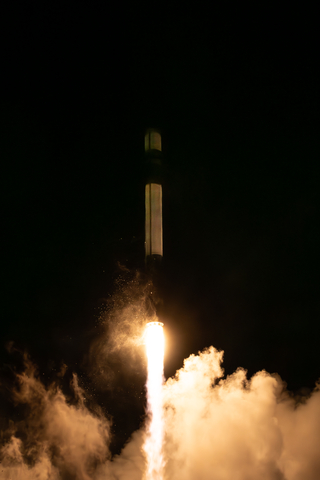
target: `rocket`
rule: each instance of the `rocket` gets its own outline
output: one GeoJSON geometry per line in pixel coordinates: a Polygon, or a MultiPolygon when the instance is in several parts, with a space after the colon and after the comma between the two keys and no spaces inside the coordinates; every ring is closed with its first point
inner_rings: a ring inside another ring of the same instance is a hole
{"type": "Polygon", "coordinates": [[[151,128],[146,131],[145,138],[145,156],[147,175],[145,189],[145,261],[147,269],[153,273],[161,263],[163,255],[163,234],[162,211],[162,185],[161,178],[162,156],[162,145],[160,132],[156,129],[151,128]]]}

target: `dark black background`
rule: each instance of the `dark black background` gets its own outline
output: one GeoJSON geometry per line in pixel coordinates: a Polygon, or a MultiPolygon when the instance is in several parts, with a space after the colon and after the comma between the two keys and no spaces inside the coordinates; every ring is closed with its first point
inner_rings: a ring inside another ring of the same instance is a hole
{"type": "Polygon", "coordinates": [[[116,451],[143,417],[143,373],[130,380],[123,372],[123,387],[107,393],[92,385],[81,365],[91,343],[100,333],[97,320],[101,303],[114,291],[116,278],[123,273],[118,263],[133,269],[143,269],[144,215],[144,130],[151,126],[161,128],[165,158],[164,173],[164,263],[160,286],[168,343],[166,377],[174,374],[188,355],[211,345],[224,350],[226,374],[242,365],[250,375],[261,369],[279,373],[292,391],[313,387],[320,374],[319,347],[319,104],[318,39],[315,11],[260,8],[244,9],[240,4],[197,11],[185,4],[183,10],[150,2],[145,9],[123,5],[109,7],[106,2],[47,2],[12,2],[5,16],[5,28],[1,105],[2,280],[1,358],[5,369],[19,360],[4,347],[11,341],[35,361],[45,382],[64,361],[71,371],[77,371],[88,391],[120,425],[114,443],[116,451]]]}

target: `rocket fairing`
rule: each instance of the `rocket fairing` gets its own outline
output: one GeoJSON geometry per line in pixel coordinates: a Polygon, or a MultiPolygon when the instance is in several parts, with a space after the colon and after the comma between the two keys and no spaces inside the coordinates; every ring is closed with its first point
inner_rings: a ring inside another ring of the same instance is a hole
{"type": "Polygon", "coordinates": [[[145,257],[146,265],[152,270],[161,262],[163,254],[162,206],[161,162],[162,154],[161,136],[158,130],[152,129],[148,129],[145,135],[145,150],[146,164],[148,173],[145,188],[145,257]]]}

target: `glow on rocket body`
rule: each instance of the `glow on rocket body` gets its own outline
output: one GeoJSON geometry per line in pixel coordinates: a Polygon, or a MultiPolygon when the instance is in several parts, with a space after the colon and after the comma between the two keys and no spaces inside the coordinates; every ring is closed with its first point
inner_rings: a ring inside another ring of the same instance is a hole
{"type": "Polygon", "coordinates": [[[145,186],[145,210],[146,214],[145,219],[145,252],[146,256],[158,255],[163,256],[163,246],[162,223],[162,186],[158,184],[150,183],[145,186]]]}
{"type": "MultiPolygon", "coordinates": [[[[162,215],[162,186],[157,176],[153,173],[146,183],[145,190],[145,254],[146,258],[163,257],[163,238],[162,215]]],[[[145,138],[145,150],[148,160],[148,164],[152,169],[157,170],[161,165],[161,153],[162,149],[161,140],[161,136],[159,132],[153,129],[149,129],[146,133],[145,138]]]]}

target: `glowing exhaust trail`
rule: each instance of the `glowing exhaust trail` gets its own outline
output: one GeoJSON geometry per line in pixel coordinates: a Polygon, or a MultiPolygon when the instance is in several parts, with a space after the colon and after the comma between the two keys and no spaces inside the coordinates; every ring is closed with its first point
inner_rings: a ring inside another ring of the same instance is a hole
{"type": "Polygon", "coordinates": [[[146,480],[162,480],[163,460],[162,446],[163,442],[163,423],[162,400],[163,372],[164,348],[164,343],[163,324],[159,322],[152,322],[147,324],[146,331],[146,350],[148,362],[147,393],[147,411],[149,418],[149,422],[147,428],[147,436],[144,446],[147,462],[146,480]]]}

